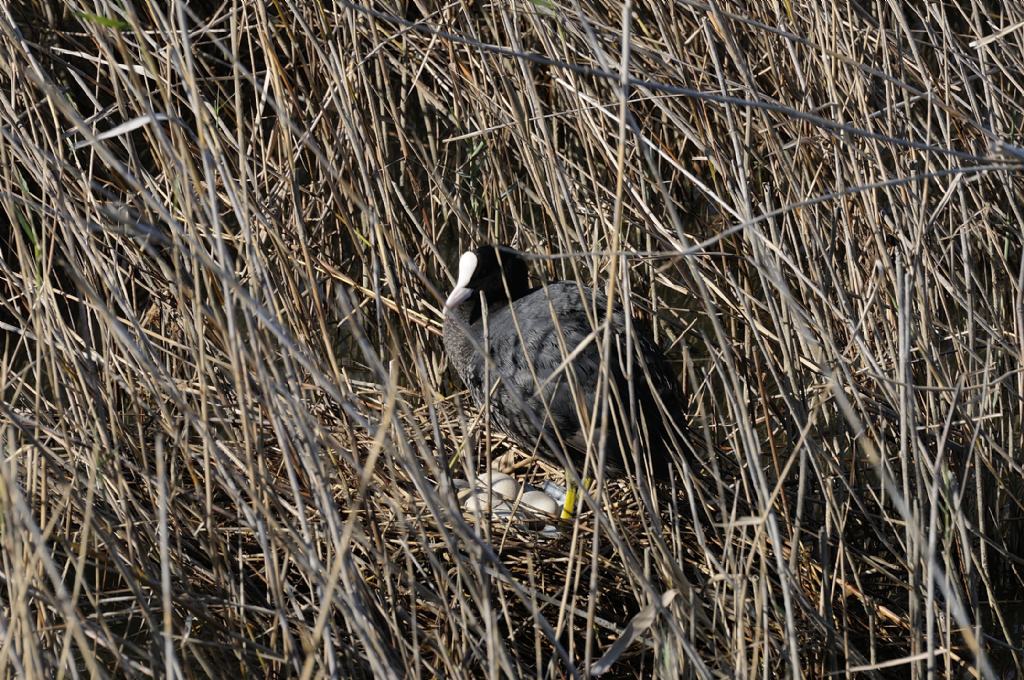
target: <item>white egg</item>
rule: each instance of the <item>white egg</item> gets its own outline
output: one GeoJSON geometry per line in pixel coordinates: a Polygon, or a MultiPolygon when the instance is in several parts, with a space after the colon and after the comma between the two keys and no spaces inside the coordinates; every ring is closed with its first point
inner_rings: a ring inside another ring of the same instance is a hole
{"type": "Polygon", "coordinates": [[[492,492],[496,495],[508,499],[515,499],[518,495],[521,486],[513,478],[505,478],[492,483],[491,488],[492,492]]]}
{"type": "Polygon", "coordinates": [[[491,469],[478,478],[480,486],[484,492],[489,487],[492,493],[497,496],[503,498],[514,499],[518,494],[520,487],[519,483],[509,475],[498,470],[491,469]]]}
{"type": "Polygon", "coordinates": [[[485,514],[488,509],[488,495],[477,490],[466,494],[462,501],[462,507],[464,511],[475,514],[485,514]]]}
{"type": "Polygon", "coordinates": [[[490,485],[492,485],[497,482],[504,479],[511,479],[511,476],[497,469],[490,469],[477,477],[490,485]]]}
{"type": "Polygon", "coordinates": [[[523,494],[521,501],[521,505],[534,511],[547,514],[551,516],[557,516],[559,513],[559,507],[555,500],[542,491],[536,490],[532,490],[523,494]]]}
{"type": "Polygon", "coordinates": [[[465,512],[481,517],[489,513],[494,517],[508,518],[512,512],[512,506],[498,495],[484,488],[473,491],[467,494],[462,501],[462,507],[465,512]]]}

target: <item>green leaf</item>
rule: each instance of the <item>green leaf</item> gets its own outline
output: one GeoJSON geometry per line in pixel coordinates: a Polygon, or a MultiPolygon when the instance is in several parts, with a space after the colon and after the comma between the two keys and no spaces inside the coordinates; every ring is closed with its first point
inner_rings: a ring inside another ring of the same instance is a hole
{"type": "Polygon", "coordinates": [[[77,16],[83,20],[97,24],[104,27],[122,31],[128,30],[131,28],[130,24],[122,20],[114,18],[109,18],[86,12],[76,12],[77,16]]]}

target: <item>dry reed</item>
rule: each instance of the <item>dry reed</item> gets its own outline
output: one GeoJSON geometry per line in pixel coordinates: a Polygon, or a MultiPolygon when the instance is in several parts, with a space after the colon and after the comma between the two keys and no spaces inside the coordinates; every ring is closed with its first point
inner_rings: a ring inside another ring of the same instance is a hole
{"type": "Polygon", "coordinates": [[[616,677],[892,676],[1021,677],[1024,673],[1023,317],[1024,6],[1017,3],[619,3],[536,0],[508,3],[337,2],[294,0],[169,3],[33,0],[0,6],[0,339],[0,666],[7,677],[578,677],[599,670],[616,677]],[[537,274],[609,287],[654,325],[687,398],[688,465],[660,495],[660,517],[641,511],[633,483],[613,481],[554,537],[496,521],[474,524],[460,514],[453,482],[494,461],[530,480],[558,475],[493,436],[447,370],[439,339],[440,303],[459,251],[486,241],[559,257],[532,263],[537,274]]]}

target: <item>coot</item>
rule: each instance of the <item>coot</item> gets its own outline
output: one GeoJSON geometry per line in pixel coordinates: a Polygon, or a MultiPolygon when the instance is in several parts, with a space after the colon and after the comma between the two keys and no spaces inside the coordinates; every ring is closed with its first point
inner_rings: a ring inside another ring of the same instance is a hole
{"type": "MultiPolygon", "coordinates": [[[[581,475],[587,451],[585,423],[594,417],[601,367],[600,345],[603,340],[603,320],[607,311],[606,295],[573,282],[558,282],[531,289],[526,264],[518,252],[506,247],[485,246],[461,255],[456,286],[445,302],[444,343],[449,360],[479,407],[489,406],[492,425],[528,450],[536,450],[561,463],[560,449],[581,475]],[[481,351],[486,347],[492,360],[489,368],[481,351]]],[[[627,346],[627,318],[617,305],[612,310],[610,352],[606,359],[610,374],[605,470],[610,476],[634,469],[635,462],[657,477],[666,473],[670,459],[671,424],[664,421],[657,403],[660,399],[674,422],[683,422],[677,384],[662,354],[639,321],[632,321],[633,343],[627,346]]],[[[599,433],[595,428],[592,446],[596,453],[599,433]]]]}

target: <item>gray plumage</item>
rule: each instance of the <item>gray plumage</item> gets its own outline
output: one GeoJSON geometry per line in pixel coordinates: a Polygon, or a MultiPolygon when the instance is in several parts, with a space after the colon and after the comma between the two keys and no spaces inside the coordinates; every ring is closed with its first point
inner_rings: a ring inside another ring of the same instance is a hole
{"type": "MultiPolygon", "coordinates": [[[[561,448],[581,473],[586,451],[586,435],[582,422],[601,415],[593,409],[599,386],[604,317],[608,298],[574,282],[561,282],[530,290],[525,265],[514,251],[486,246],[460,261],[460,281],[445,307],[444,340],[447,357],[480,407],[489,401],[491,425],[531,451],[535,446],[550,458],[559,459],[552,449],[561,448]],[[488,347],[493,364],[490,368],[478,348],[488,347]]],[[[617,305],[612,311],[610,352],[606,358],[610,372],[608,437],[606,447],[606,471],[613,475],[633,466],[632,441],[629,423],[635,423],[656,474],[664,473],[669,461],[669,429],[661,417],[657,399],[681,422],[682,416],[676,386],[664,358],[640,324],[633,322],[632,344],[628,347],[626,315],[617,305]],[[648,373],[656,388],[651,390],[648,373]]]]}

